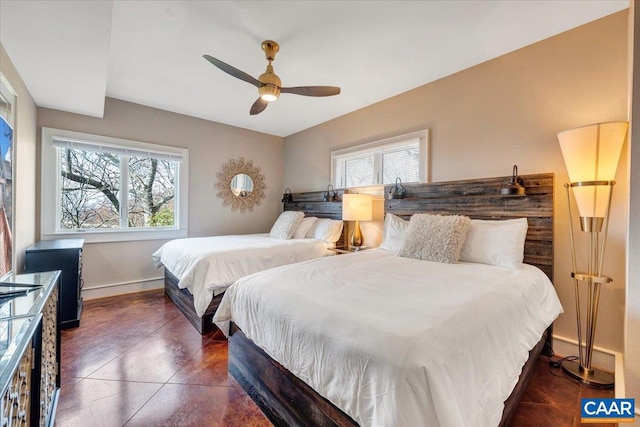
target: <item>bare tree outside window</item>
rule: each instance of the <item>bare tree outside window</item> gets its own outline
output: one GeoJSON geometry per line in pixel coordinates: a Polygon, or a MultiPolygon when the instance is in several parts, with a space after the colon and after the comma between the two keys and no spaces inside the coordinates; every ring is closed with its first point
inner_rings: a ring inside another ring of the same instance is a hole
{"type": "Polygon", "coordinates": [[[345,161],[345,165],[346,187],[355,187],[375,184],[374,173],[374,156],[368,156],[366,157],[358,158],[345,161]]]}
{"type": "Polygon", "coordinates": [[[166,227],[175,225],[174,206],[174,196],[175,162],[150,158],[130,157],[129,162],[129,206],[128,219],[130,227],[166,227]]]}
{"type": "Polygon", "coordinates": [[[396,182],[396,178],[400,178],[402,182],[418,182],[420,169],[419,149],[417,146],[393,151],[384,151],[363,157],[357,157],[344,160],[344,175],[346,187],[354,187],[371,185],[376,184],[391,184],[396,182]],[[382,176],[382,182],[380,182],[380,173],[382,176]],[[376,161],[376,156],[380,159],[376,161]]]}
{"type": "Polygon", "coordinates": [[[419,182],[419,150],[418,147],[385,153],[382,156],[383,184],[392,184],[396,182],[396,178],[400,178],[402,182],[419,182]]]}
{"type": "Polygon", "coordinates": [[[363,186],[394,184],[399,178],[402,183],[408,183],[424,181],[428,181],[429,159],[429,130],[423,130],[408,134],[400,135],[382,140],[365,143],[357,146],[335,150],[331,152],[332,181],[333,185],[347,188],[363,186]]]}
{"type": "Polygon", "coordinates": [[[86,151],[68,148],[59,149],[61,178],[61,229],[100,229],[121,227],[121,207],[123,206],[121,190],[121,162],[128,160],[127,204],[126,227],[173,227],[175,223],[174,206],[176,162],[171,161],[137,157],[131,157],[105,152],[86,151]]]}
{"type": "Polygon", "coordinates": [[[61,169],[61,229],[112,228],[119,227],[119,214],[120,204],[118,196],[119,191],[120,165],[119,157],[115,154],[84,151],[65,148],[60,150],[61,169]]]}

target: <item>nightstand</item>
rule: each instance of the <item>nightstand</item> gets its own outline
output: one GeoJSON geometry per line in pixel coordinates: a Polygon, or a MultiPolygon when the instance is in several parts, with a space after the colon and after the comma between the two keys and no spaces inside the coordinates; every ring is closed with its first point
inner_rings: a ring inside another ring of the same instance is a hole
{"type": "Polygon", "coordinates": [[[82,274],[82,256],[84,239],[58,239],[37,242],[25,250],[25,273],[32,273],[61,270],[59,293],[60,291],[59,304],[60,329],[67,329],[79,326],[83,303],[81,289],[83,285],[82,274]]]}
{"type": "Polygon", "coordinates": [[[369,249],[366,247],[360,247],[358,250],[354,247],[346,247],[340,246],[342,247],[338,247],[329,249],[331,251],[333,251],[336,255],[354,253],[363,251],[369,249]]]}

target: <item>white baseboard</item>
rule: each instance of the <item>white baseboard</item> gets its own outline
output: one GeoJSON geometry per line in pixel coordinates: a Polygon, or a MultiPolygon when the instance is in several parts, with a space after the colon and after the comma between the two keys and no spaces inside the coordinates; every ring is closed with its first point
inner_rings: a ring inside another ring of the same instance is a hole
{"type": "MultiPolygon", "coordinates": [[[[594,346],[593,352],[592,365],[604,369],[614,372],[616,367],[615,360],[616,352],[596,346],[594,346]]],[[[555,353],[564,357],[567,356],[576,356],[579,354],[577,341],[573,339],[568,338],[554,334],[553,337],[553,349],[555,353]]]]}
{"type": "Polygon", "coordinates": [[[134,281],[88,287],[84,287],[82,290],[82,296],[84,300],[89,300],[114,296],[151,290],[160,289],[164,288],[164,278],[160,277],[161,278],[153,278],[134,281]]]}
{"type": "MultiPolygon", "coordinates": [[[[625,389],[623,361],[623,357],[622,353],[596,346],[594,346],[592,358],[592,366],[610,371],[615,373],[615,398],[625,398],[625,389]]],[[[563,357],[567,356],[578,355],[578,341],[553,334],[553,349],[554,353],[563,357]]]]}
{"type": "Polygon", "coordinates": [[[626,388],[624,372],[624,365],[623,354],[616,351],[615,362],[615,398],[626,398],[626,388]]]}

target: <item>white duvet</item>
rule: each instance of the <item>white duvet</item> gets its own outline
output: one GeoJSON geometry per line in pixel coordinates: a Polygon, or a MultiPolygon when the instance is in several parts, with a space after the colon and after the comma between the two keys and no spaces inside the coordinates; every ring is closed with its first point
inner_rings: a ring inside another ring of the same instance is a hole
{"type": "Polygon", "coordinates": [[[383,250],[369,250],[357,254],[336,256],[270,270],[243,278],[228,289],[213,320],[227,334],[231,320],[254,342],[272,357],[363,426],[418,426],[477,427],[498,425],[506,399],[515,385],[529,352],[562,309],[552,284],[539,269],[525,264],[516,270],[479,264],[444,264],[399,257],[383,250]]]}
{"type": "Polygon", "coordinates": [[[282,265],[304,261],[324,256],[328,246],[326,242],[315,239],[292,239],[288,240],[272,238],[267,234],[251,234],[178,239],[167,242],[152,255],[156,268],[163,265],[179,279],[178,288],[186,288],[194,297],[194,305],[197,315],[202,317],[213,297],[225,291],[233,282],[242,277],[253,273],[282,265]]]}

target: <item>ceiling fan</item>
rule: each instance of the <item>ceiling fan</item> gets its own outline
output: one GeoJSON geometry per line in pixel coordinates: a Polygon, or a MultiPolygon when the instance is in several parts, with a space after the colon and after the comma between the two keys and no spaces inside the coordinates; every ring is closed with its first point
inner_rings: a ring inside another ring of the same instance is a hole
{"type": "Polygon", "coordinates": [[[288,93],[306,96],[319,97],[338,95],[340,92],[340,87],[325,86],[282,87],[280,78],[274,73],[272,63],[275,58],[275,54],[279,51],[279,46],[275,41],[267,40],[261,44],[262,49],[265,53],[268,64],[265,72],[256,79],[248,74],[209,55],[202,55],[205,59],[218,68],[234,77],[249,83],[257,87],[260,95],[250,109],[250,114],[255,115],[260,113],[267,107],[268,103],[277,100],[281,93],[288,93]]]}

